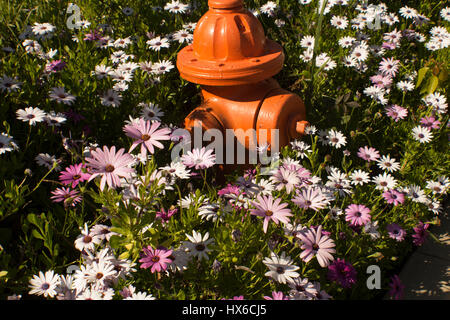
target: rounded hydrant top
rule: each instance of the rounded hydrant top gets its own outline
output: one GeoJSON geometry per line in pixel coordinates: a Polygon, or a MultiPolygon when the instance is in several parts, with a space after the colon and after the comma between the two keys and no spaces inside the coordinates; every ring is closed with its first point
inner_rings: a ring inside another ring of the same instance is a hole
{"type": "Polygon", "coordinates": [[[181,77],[191,82],[206,85],[218,86],[239,85],[262,81],[273,76],[281,70],[284,60],[283,48],[277,43],[266,38],[263,27],[257,18],[249,11],[243,7],[243,0],[208,0],[210,9],[198,22],[194,34],[193,44],[182,49],[178,55],[177,64],[181,77]]]}
{"type": "Polygon", "coordinates": [[[208,6],[213,9],[229,9],[238,8],[243,6],[243,0],[209,0],[208,2],[208,6]]]}

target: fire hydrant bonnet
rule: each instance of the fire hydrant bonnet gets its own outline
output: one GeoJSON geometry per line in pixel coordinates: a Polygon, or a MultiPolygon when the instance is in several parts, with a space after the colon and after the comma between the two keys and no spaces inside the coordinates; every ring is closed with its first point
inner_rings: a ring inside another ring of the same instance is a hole
{"type": "Polygon", "coordinates": [[[178,55],[177,64],[181,77],[191,82],[204,85],[223,86],[247,84],[254,82],[258,82],[271,77],[278,73],[282,68],[284,60],[283,48],[277,43],[266,38],[263,27],[259,21],[251,12],[244,8],[242,0],[211,0],[208,2],[210,10],[200,19],[194,32],[193,44],[182,49],[178,55]]]}

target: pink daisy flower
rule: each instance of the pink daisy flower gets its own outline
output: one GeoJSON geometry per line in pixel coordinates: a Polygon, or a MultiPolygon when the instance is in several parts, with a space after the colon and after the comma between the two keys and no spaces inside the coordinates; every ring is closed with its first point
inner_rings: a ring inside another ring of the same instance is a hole
{"type": "Polygon", "coordinates": [[[260,216],[264,218],[263,227],[264,234],[267,230],[269,221],[273,220],[276,224],[280,221],[286,224],[289,223],[289,217],[293,215],[290,209],[286,208],[289,205],[285,203],[279,203],[282,201],[279,198],[274,200],[272,196],[262,196],[258,195],[257,202],[252,201],[253,206],[257,209],[250,209],[252,215],[260,216]]]}
{"type": "Polygon", "coordinates": [[[147,121],[143,119],[139,119],[139,122],[126,125],[123,129],[127,136],[135,140],[130,148],[129,152],[130,152],[141,143],[141,153],[145,158],[147,154],[147,150],[152,154],[155,152],[154,147],[159,147],[157,148],[163,149],[164,147],[160,140],[170,140],[170,136],[171,130],[168,128],[164,128],[157,130],[160,127],[161,123],[156,121],[152,123],[151,121],[147,121]]]}
{"type": "Polygon", "coordinates": [[[371,215],[369,214],[371,210],[365,206],[356,204],[351,204],[346,208],[345,213],[346,215],[345,220],[351,223],[350,224],[350,225],[355,226],[359,226],[367,224],[370,220],[371,219],[371,215]]]}
{"type": "Polygon", "coordinates": [[[188,151],[187,154],[182,155],[181,160],[184,165],[189,168],[195,167],[195,169],[205,169],[211,167],[215,164],[216,159],[213,153],[213,149],[206,150],[203,146],[201,149],[196,148],[191,151],[188,151]]]}
{"type": "Polygon", "coordinates": [[[391,281],[389,285],[390,288],[389,295],[396,300],[398,300],[402,298],[404,293],[405,286],[402,283],[398,275],[394,275],[396,276],[391,277],[391,281]]]}
{"type": "Polygon", "coordinates": [[[388,190],[384,191],[382,195],[388,204],[395,204],[393,205],[403,204],[403,203],[405,199],[404,194],[394,189],[390,190],[388,190]]]}
{"type": "Polygon", "coordinates": [[[393,79],[389,76],[385,76],[381,74],[377,74],[377,75],[370,77],[371,82],[376,86],[382,88],[390,87],[392,84],[393,79]]]}
{"type": "Polygon", "coordinates": [[[121,186],[120,177],[129,178],[134,170],[129,167],[134,161],[132,156],[129,154],[124,152],[123,148],[116,153],[116,149],[113,145],[110,150],[104,145],[103,150],[99,148],[91,152],[91,157],[85,159],[89,162],[89,166],[92,170],[92,174],[88,181],[90,181],[99,176],[101,176],[100,189],[103,190],[107,182],[109,187],[114,188],[121,186]]]}
{"type": "Polygon", "coordinates": [[[393,105],[388,107],[385,109],[387,115],[392,118],[395,122],[397,122],[402,119],[403,119],[407,116],[408,112],[408,110],[407,109],[397,105],[393,105]]]}
{"type": "Polygon", "coordinates": [[[420,222],[417,226],[413,228],[415,234],[411,236],[414,238],[413,243],[418,246],[422,245],[425,241],[429,233],[427,230],[429,228],[429,224],[425,224],[422,222],[420,222]]]}
{"type": "Polygon", "coordinates": [[[82,168],[86,168],[84,164],[81,163],[79,164],[72,165],[68,167],[63,171],[61,173],[59,177],[60,181],[65,185],[71,185],[73,189],[74,188],[81,182],[86,181],[90,178],[90,174],[86,172],[83,172],[82,168]]]}
{"type": "Polygon", "coordinates": [[[280,292],[273,291],[272,294],[272,296],[264,296],[263,298],[266,300],[288,300],[288,297],[285,296],[283,292],[280,291],[280,292]]]}
{"type": "Polygon", "coordinates": [[[390,238],[394,239],[399,242],[403,241],[406,235],[406,234],[405,230],[401,228],[398,224],[392,223],[393,224],[389,224],[386,228],[388,232],[390,238]]]}
{"type": "Polygon", "coordinates": [[[150,267],[153,274],[155,271],[159,272],[167,269],[167,265],[173,261],[168,257],[172,255],[172,250],[158,249],[154,249],[150,246],[147,246],[147,248],[143,248],[144,253],[143,257],[138,261],[142,263],[140,267],[146,269],[150,267]]]}
{"type": "Polygon", "coordinates": [[[315,188],[311,187],[302,190],[301,193],[299,190],[297,196],[291,200],[301,208],[306,209],[311,209],[317,211],[326,207],[329,203],[328,199],[322,192],[320,188],[315,188]]]}
{"type": "Polygon", "coordinates": [[[368,161],[368,162],[377,160],[380,156],[379,152],[374,148],[372,147],[364,146],[366,147],[361,147],[358,152],[357,155],[364,160],[368,161]]]}
{"type": "Polygon", "coordinates": [[[313,257],[316,257],[321,267],[327,267],[334,258],[331,253],[335,253],[335,245],[334,241],[327,236],[322,233],[322,227],[321,225],[316,229],[312,228],[307,231],[303,233],[299,233],[298,236],[302,242],[302,246],[301,247],[304,251],[300,254],[300,258],[305,262],[309,262],[313,257]]]}
{"type": "Polygon", "coordinates": [[[397,74],[400,62],[399,60],[394,60],[394,58],[390,57],[392,58],[383,58],[381,62],[380,61],[379,69],[383,74],[384,75],[393,77],[397,74]]]}
{"type": "Polygon", "coordinates": [[[423,117],[420,121],[421,125],[430,129],[439,129],[439,125],[442,123],[434,118],[436,117],[432,117],[433,116],[429,117],[423,117]]]}
{"type": "Polygon", "coordinates": [[[170,209],[166,212],[164,208],[161,208],[161,210],[155,213],[157,218],[161,219],[162,223],[163,224],[167,223],[170,219],[170,217],[176,213],[177,213],[178,209],[174,208],[176,209],[170,210],[170,209]]]}
{"type": "Polygon", "coordinates": [[[62,187],[63,188],[58,188],[50,193],[54,195],[50,198],[55,202],[64,202],[64,206],[68,208],[69,205],[74,206],[79,202],[81,202],[82,197],[80,196],[78,191],[76,190],[70,190],[70,188],[66,188],[62,187]]]}

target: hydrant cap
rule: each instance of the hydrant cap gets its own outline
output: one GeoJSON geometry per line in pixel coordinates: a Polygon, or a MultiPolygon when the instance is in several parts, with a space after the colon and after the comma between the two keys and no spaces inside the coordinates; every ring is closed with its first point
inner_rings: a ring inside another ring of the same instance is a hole
{"type": "Polygon", "coordinates": [[[177,66],[183,79],[199,84],[217,86],[240,85],[262,81],[275,75],[281,70],[284,60],[283,48],[275,42],[266,38],[262,24],[251,12],[243,8],[243,0],[209,0],[210,10],[200,19],[194,32],[193,44],[182,49],[179,53],[177,59],[177,66]]]}
{"type": "Polygon", "coordinates": [[[243,0],[210,0],[208,1],[208,5],[210,8],[217,9],[231,9],[241,7],[243,6],[243,0]]]}

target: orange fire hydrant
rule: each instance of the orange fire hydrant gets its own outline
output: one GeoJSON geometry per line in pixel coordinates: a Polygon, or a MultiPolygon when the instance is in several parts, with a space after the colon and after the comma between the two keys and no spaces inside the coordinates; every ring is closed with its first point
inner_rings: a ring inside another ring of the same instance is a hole
{"type": "MultiPolygon", "coordinates": [[[[243,6],[243,0],[208,0],[209,11],[200,19],[194,32],[193,44],[182,49],[177,56],[177,67],[183,79],[201,85],[204,102],[185,118],[185,128],[191,130],[200,120],[204,129],[218,129],[224,132],[228,129],[255,129],[257,138],[261,129],[271,130],[278,129],[278,145],[282,147],[288,144],[290,140],[300,137],[308,124],[304,104],[300,97],[281,88],[273,78],[282,68],[284,60],[283,49],[279,44],[266,38],[262,25],[256,17],[243,6]]],[[[269,134],[265,143],[271,146],[274,142],[269,134]]],[[[240,141],[248,149],[248,140],[240,141]]]]}

